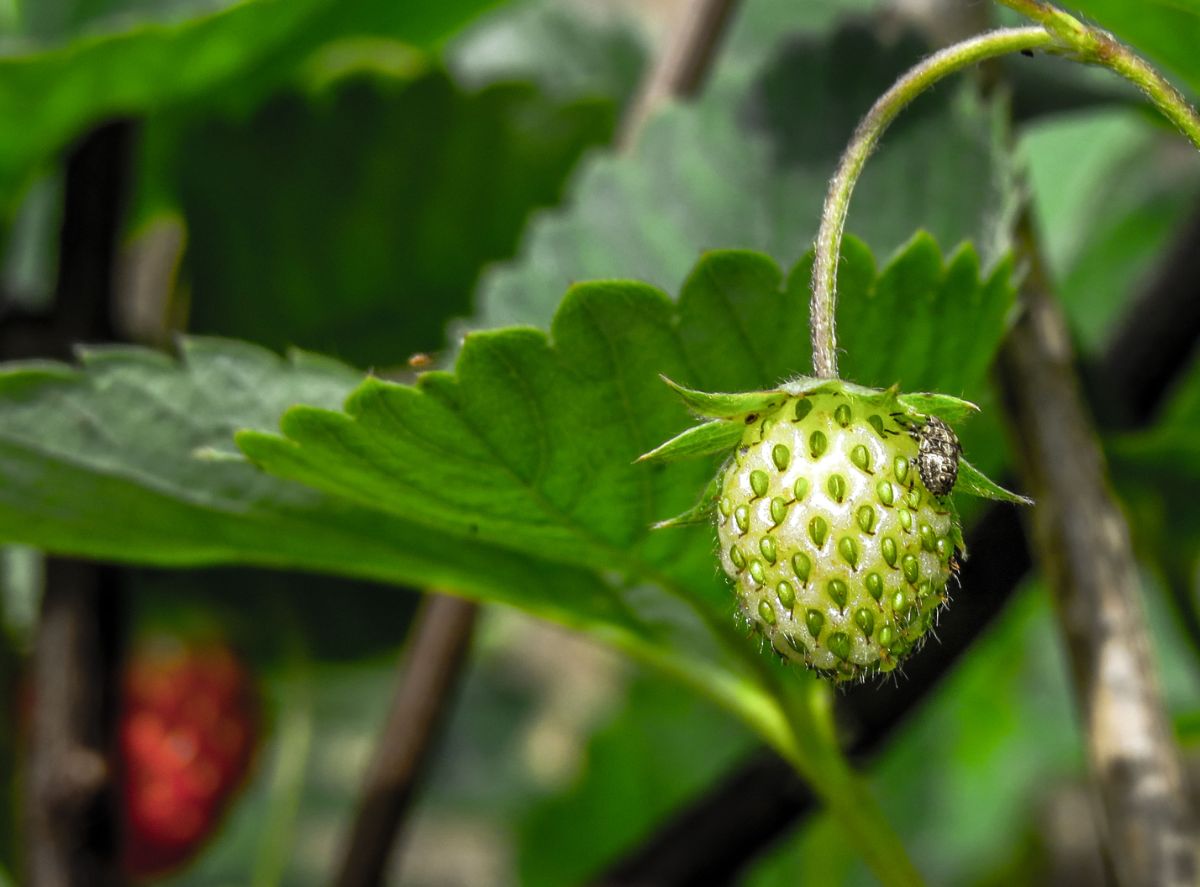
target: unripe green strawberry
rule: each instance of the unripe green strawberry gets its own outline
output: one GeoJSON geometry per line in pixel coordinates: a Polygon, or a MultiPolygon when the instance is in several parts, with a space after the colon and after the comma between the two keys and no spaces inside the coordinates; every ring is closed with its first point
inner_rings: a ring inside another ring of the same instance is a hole
{"type": "Polygon", "coordinates": [[[724,474],[716,517],[722,567],[735,584],[739,608],[783,656],[843,679],[890,669],[924,637],[946,599],[960,533],[952,505],[933,496],[924,485],[918,465],[919,445],[903,424],[873,404],[848,394],[832,393],[793,398],[749,424],[724,474]]]}
{"type": "Polygon", "coordinates": [[[949,495],[952,489],[1007,501],[1026,501],[994,485],[962,458],[956,435],[934,412],[959,419],[976,408],[950,396],[869,389],[836,380],[799,379],[772,391],[711,395],[674,386],[691,408],[713,420],[686,431],[642,458],[669,459],[734,449],[710,493],[697,509],[659,526],[694,523],[715,512],[720,562],[733,583],[739,611],[781,655],[842,681],[891,670],[924,639],[949,596],[947,588],[964,553],[959,521],[949,495]]]}

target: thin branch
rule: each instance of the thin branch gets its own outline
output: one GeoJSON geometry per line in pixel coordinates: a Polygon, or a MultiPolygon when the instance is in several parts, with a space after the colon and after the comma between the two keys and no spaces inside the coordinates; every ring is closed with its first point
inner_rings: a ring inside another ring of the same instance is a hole
{"type": "Polygon", "coordinates": [[[999,364],[999,379],[1005,391],[1026,487],[1038,503],[1032,512],[1032,534],[1040,566],[1052,590],[1071,665],[1077,699],[1082,711],[1093,782],[1099,794],[1105,840],[1120,885],[1192,884],[1200,871],[1200,842],[1153,661],[1129,530],[1109,489],[1102,454],[1077,388],[1067,327],[1051,291],[1029,224],[1022,226],[1018,248],[1031,267],[1024,291],[1024,311],[1006,341],[999,364]]]}
{"type": "MultiPolygon", "coordinates": [[[[114,876],[116,840],[108,744],[115,710],[115,677],[119,656],[121,625],[118,581],[112,568],[55,558],[47,560],[46,579],[34,655],[34,723],[29,765],[30,783],[26,796],[26,883],[39,887],[67,887],[108,884],[114,876]]],[[[68,160],[56,296],[52,312],[36,326],[0,324],[1,356],[67,357],[77,340],[111,340],[112,268],[123,215],[133,126],[117,121],[95,130],[73,150],[68,160]]]]}
{"type": "Polygon", "coordinates": [[[40,887],[89,887],[113,882],[116,835],[113,824],[108,746],[116,689],[113,677],[119,628],[113,603],[115,591],[112,572],[87,563],[50,558],[34,655],[35,698],[28,793],[26,883],[40,887]]]}
{"type": "Polygon", "coordinates": [[[642,84],[621,125],[617,140],[619,148],[626,151],[633,145],[648,120],[667,102],[696,95],[703,86],[738,4],[739,0],[693,0],[680,19],[677,32],[672,35],[669,43],[642,84]]]}
{"type": "Polygon", "coordinates": [[[477,612],[475,605],[454,597],[432,594],[428,595],[411,629],[412,640],[402,659],[400,681],[368,772],[350,835],[344,849],[336,883],[340,887],[370,887],[383,883],[391,852],[399,835],[412,798],[465,660],[477,612]]]}

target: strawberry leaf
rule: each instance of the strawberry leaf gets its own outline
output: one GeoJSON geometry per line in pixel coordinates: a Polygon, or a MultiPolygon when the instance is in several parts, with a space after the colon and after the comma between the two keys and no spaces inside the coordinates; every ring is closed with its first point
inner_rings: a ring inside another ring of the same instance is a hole
{"type": "Polygon", "coordinates": [[[242,564],[292,567],[400,583],[426,583],[509,602],[551,618],[610,625],[621,622],[623,607],[596,577],[481,545],[473,545],[466,565],[458,541],[414,524],[264,476],[245,461],[231,441],[236,427],[274,428],[287,405],[298,400],[332,407],[340,403],[362,377],[344,365],[297,352],[284,360],[253,346],[220,340],[186,339],[178,362],[145,348],[111,347],[81,351],[81,369],[45,362],[4,365],[0,379],[0,539],[81,556],[163,566],[242,564]],[[537,590],[552,580],[571,603],[564,608],[537,590]]]}

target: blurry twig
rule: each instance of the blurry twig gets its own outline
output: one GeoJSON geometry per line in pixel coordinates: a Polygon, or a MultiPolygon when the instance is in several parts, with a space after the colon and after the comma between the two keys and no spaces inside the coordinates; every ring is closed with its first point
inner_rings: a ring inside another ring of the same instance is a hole
{"type": "MultiPolygon", "coordinates": [[[[1123,429],[1146,425],[1156,416],[1163,400],[1168,397],[1178,368],[1197,358],[1197,330],[1200,326],[1200,277],[1196,272],[1196,256],[1200,254],[1200,209],[1196,209],[1176,235],[1165,258],[1127,314],[1140,320],[1116,324],[1106,352],[1113,359],[1089,368],[1085,382],[1101,423],[1123,429]]],[[[1200,657],[1200,615],[1192,590],[1192,575],[1168,566],[1165,578],[1168,595],[1195,654],[1200,657]]]]}
{"type": "Polygon", "coordinates": [[[401,661],[399,684],[367,774],[352,829],[344,848],[336,882],[339,887],[369,887],[383,883],[392,848],[398,837],[415,788],[465,659],[477,612],[476,605],[447,595],[428,594],[411,628],[412,639],[401,661]]]}
{"type": "Polygon", "coordinates": [[[1028,222],[1019,229],[1018,249],[1031,267],[1023,292],[1024,310],[1002,349],[998,372],[1011,416],[1026,490],[1038,501],[1032,512],[1031,539],[1053,594],[1068,654],[1102,815],[1101,829],[1119,885],[1194,884],[1200,871],[1200,843],[1184,785],[1183,773],[1156,675],[1128,528],[1108,487],[1102,453],[1079,394],[1065,322],[1051,292],[1028,222]]]}
{"type": "Polygon", "coordinates": [[[113,780],[107,752],[115,702],[114,661],[120,626],[116,624],[111,571],[83,562],[50,558],[34,656],[34,701],[27,801],[26,883],[35,887],[90,887],[113,883],[116,836],[109,793],[113,780]]]}
{"type": "MultiPolygon", "coordinates": [[[[122,625],[114,570],[82,562],[52,558],[48,561],[40,621],[35,644],[33,686],[34,710],[26,810],[26,883],[35,887],[92,887],[112,881],[116,846],[108,749],[115,708],[115,678],[122,625]]],[[[112,270],[121,227],[132,136],[132,125],[118,121],[101,127],[83,139],[69,155],[55,303],[49,315],[35,318],[5,318],[0,324],[0,356],[8,359],[19,356],[68,357],[75,341],[111,339],[112,270]]]]}
{"type": "Polygon", "coordinates": [[[678,24],[678,28],[640,86],[637,96],[628,109],[617,137],[618,147],[624,150],[631,148],[649,118],[665,103],[673,99],[693,96],[703,86],[739,0],[690,0],[678,24]]]}

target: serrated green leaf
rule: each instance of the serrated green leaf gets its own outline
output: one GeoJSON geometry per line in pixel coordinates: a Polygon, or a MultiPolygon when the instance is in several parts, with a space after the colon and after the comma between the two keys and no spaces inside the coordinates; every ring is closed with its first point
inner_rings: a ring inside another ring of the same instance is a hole
{"type": "Polygon", "coordinates": [[[724,420],[713,420],[687,429],[654,449],[638,457],[638,462],[666,462],[691,457],[715,454],[731,449],[743,435],[744,427],[740,422],[724,420]]]}
{"type": "Polygon", "coordinates": [[[535,612],[545,605],[558,611],[559,618],[619,624],[623,608],[596,577],[580,571],[559,568],[476,543],[467,565],[462,542],[401,519],[359,508],[262,475],[238,454],[230,438],[237,427],[274,428],[286,406],[299,400],[331,407],[341,402],[361,375],[335,362],[298,355],[287,361],[255,347],[226,341],[186,339],[181,363],[141,348],[88,349],[86,370],[76,372],[57,364],[6,364],[0,381],[0,541],[29,543],[55,552],[161,566],[247,564],[300,568],[400,583],[438,584],[469,594],[498,595],[535,612]],[[574,600],[565,610],[537,591],[552,573],[574,600]]]}
{"type": "MultiPolygon", "coordinates": [[[[737,712],[817,784],[850,824],[878,871],[904,856],[838,756],[803,695],[812,682],[780,681],[731,625],[729,590],[714,568],[710,536],[702,533],[653,533],[652,523],[691,504],[713,474],[706,461],[643,465],[633,459],[689,423],[688,412],[658,374],[704,389],[768,388],[779,379],[793,378],[807,360],[807,336],[794,335],[804,307],[770,260],[744,251],[705,255],[676,302],[645,284],[617,281],[576,285],[567,293],[549,332],[520,328],[468,335],[453,372],[428,372],[413,387],[370,378],[352,391],[340,411],[331,404],[346,391],[350,371],[315,360],[284,362],[262,351],[229,343],[190,342],[183,365],[138,348],[90,352],[75,379],[35,370],[33,379],[0,381],[0,538],[19,539],[64,552],[172,565],[238,562],[294,566],[394,581],[426,583],[479,599],[503,602],[589,632],[642,658],[737,712]],[[270,476],[232,460],[192,457],[197,452],[227,452],[228,434],[237,424],[239,447],[270,476]],[[281,434],[265,431],[282,411],[281,434]],[[296,398],[313,405],[281,407],[296,398]]],[[[1003,327],[974,324],[975,347],[994,350],[1003,327]]],[[[963,297],[949,285],[950,269],[937,279],[940,297],[963,297]]]]}
{"type": "Polygon", "coordinates": [[[784,398],[780,391],[751,391],[736,393],[712,393],[690,389],[676,383],[664,376],[663,379],[682,400],[689,409],[698,416],[723,419],[741,417],[751,413],[768,410],[782,403],[784,398]]]}
{"type": "Polygon", "coordinates": [[[954,492],[1000,501],[1026,505],[1034,504],[1032,499],[1011,492],[1001,487],[984,475],[968,461],[960,457],[958,468],[958,476],[954,488],[954,492]]]}
{"type": "Polygon", "coordinates": [[[239,445],[253,460],[281,476],[299,480],[377,508],[420,515],[422,521],[449,532],[465,533],[557,562],[636,573],[634,555],[646,543],[649,525],[691,503],[706,479],[707,466],[690,463],[665,464],[657,474],[632,462],[682,423],[683,408],[656,373],[687,374],[687,356],[673,323],[674,306],[659,292],[642,284],[615,282],[578,285],[567,294],[549,337],[531,328],[472,334],[464,345],[454,374],[427,373],[414,388],[370,379],[354,392],[342,413],[300,406],[284,414],[283,438],[252,431],[239,435],[239,445]]]}
{"type": "Polygon", "coordinates": [[[960,422],[979,412],[979,407],[968,401],[945,394],[924,392],[899,394],[898,400],[904,406],[926,415],[934,415],[951,424],[960,422]]]}
{"type": "MultiPolygon", "coordinates": [[[[618,282],[576,285],[562,304],[550,337],[533,329],[470,335],[455,374],[429,373],[414,388],[373,379],[358,387],[341,413],[335,408],[352,387],[354,373],[335,363],[298,355],[286,362],[249,346],[192,339],[181,365],[139,348],[87,351],[83,373],[52,364],[10,369],[0,377],[0,535],[62,552],[156,563],[269,563],[411,581],[422,575],[468,593],[509,597],[478,578],[481,571],[522,576],[524,605],[538,612],[577,605],[569,596],[542,594],[528,576],[538,562],[645,577],[659,570],[704,577],[696,586],[722,609],[726,603],[706,546],[649,537],[650,524],[690,506],[711,473],[704,462],[634,465],[637,456],[689,426],[687,413],[659,373],[708,389],[767,388],[805,368],[809,345],[802,331],[806,303],[766,257],[737,251],[707,254],[675,303],[645,285],[618,282]],[[300,478],[336,499],[262,477],[234,459],[229,435],[240,426],[246,451],[283,476],[300,478]],[[483,569],[461,554],[464,546],[498,563],[483,569]],[[282,438],[269,432],[286,405],[308,402],[285,413],[282,438]]],[[[1007,302],[1012,295],[977,281],[963,293],[939,280],[939,297],[1007,302]]],[[[975,347],[985,355],[994,350],[1003,326],[973,321],[975,347]]],[[[956,390],[967,384],[950,365],[938,369],[956,390]]],[[[994,306],[980,305],[981,318],[996,318],[994,306]]]]}
{"type": "MultiPolygon", "coordinates": [[[[783,319],[802,314],[803,301],[792,289],[781,299],[779,270],[762,256],[733,251],[708,254],[692,274],[677,306],[652,287],[628,282],[599,282],[572,287],[556,316],[549,336],[528,328],[473,334],[465,341],[454,374],[428,373],[414,388],[370,379],[347,402],[344,413],[300,406],[285,414],[281,437],[252,430],[238,437],[248,456],[274,474],[458,534],[472,527],[480,540],[573,566],[637,572],[659,553],[645,531],[651,524],[686,507],[705,480],[706,467],[672,462],[652,476],[632,462],[680,427],[681,406],[656,376],[700,380],[705,388],[723,389],[721,376],[759,387],[765,379],[793,376],[809,346],[783,319]]],[[[903,270],[919,260],[923,273],[916,285],[933,287],[936,299],[975,301],[986,287],[975,278],[967,292],[960,259],[941,271],[940,255],[928,239],[919,239],[880,275],[897,294],[906,294],[903,270]]],[[[972,327],[975,349],[989,338],[987,323],[972,327]]],[[[710,431],[683,443],[711,445],[710,431]]],[[[989,326],[994,347],[1003,328],[996,321],[989,326]]],[[[896,324],[916,340],[920,328],[896,324]]],[[[948,376],[962,367],[936,367],[948,376]]],[[[1001,317],[991,304],[981,314],[1001,317]]]]}

